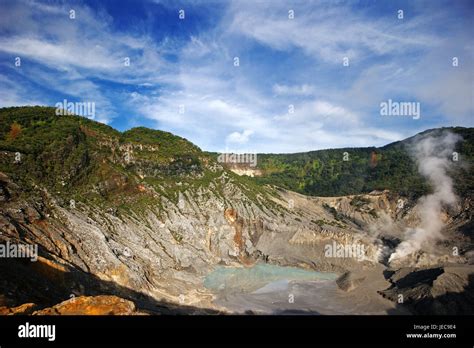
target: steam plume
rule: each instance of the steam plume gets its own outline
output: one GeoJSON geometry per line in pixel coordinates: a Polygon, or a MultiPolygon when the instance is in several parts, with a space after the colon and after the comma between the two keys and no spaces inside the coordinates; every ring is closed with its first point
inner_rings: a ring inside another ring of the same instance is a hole
{"type": "Polygon", "coordinates": [[[455,144],[463,138],[450,132],[444,132],[437,136],[426,136],[413,144],[413,155],[417,162],[419,172],[428,179],[433,189],[433,193],[420,198],[418,207],[421,221],[418,227],[407,229],[405,233],[405,240],[401,243],[390,257],[389,262],[396,259],[402,258],[424,248],[432,247],[436,241],[442,239],[441,231],[444,225],[441,216],[442,209],[444,205],[453,205],[458,200],[453,190],[453,183],[447,172],[452,163],[450,159],[453,153],[455,144]]]}

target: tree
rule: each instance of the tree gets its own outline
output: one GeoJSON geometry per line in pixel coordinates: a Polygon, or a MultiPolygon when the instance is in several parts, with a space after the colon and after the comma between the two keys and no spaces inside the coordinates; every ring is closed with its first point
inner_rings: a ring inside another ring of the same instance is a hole
{"type": "Polygon", "coordinates": [[[11,124],[9,133],[7,135],[7,140],[14,140],[21,134],[22,130],[22,128],[20,124],[18,124],[15,120],[15,122],[11,124]]]}

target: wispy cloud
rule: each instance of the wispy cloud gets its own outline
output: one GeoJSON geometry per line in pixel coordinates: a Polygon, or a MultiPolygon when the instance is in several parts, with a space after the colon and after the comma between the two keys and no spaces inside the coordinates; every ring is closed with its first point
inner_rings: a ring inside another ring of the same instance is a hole
{"type": "Polygon", "coordinates": [[[220,2],[198,1],[146,1],[132,8],[127,5],[109,7],[84,0],[84,3],[5,2],[0,5],[0,48],[2,84],[0,90],[3,105],[40,103],[51,104],[66,97],[96,101],[99,120],[112,123],[122,129],[135,125],[145,124],[174,132],[187,138],[206,150],[222,150],[229,146],[241,151],[288,152],[330,147],[382,145],[430,127],[445,125],[473,125],[473,48],[466,25],[473,17],[472,9],[442,3],[422,5],[401,3],[406,17],[397,19],[397,6],[380,3],[361,6],[351,2],[299,1],[220,2]],[[420,120],[379,117],[379,104],[388,98],[417,101],[422,104],[420,120]],[[177,18],[180,8],[187,12],[184,20],[177,18]],[[22,67],[13,66],[17,56],[22,58],[22,67]],[[454,67],[451,60],[455,56],[459,58],[459,65],[454,67]],[[70,9],[75,9],[75,19],[68,18],[70,9]],[[289,18],[289,10],[294,10],[294,18],[289,18]],[[347,66],[343,65],[344,56],[348,58],[347,66]]]}
{"type": "Polygon", "coordinates": [[[435,45],[438,39],[435,35],[428,33],[423,29],[425,24],[433,19],[431,15],[412,18],[408,17],[402,21],[398,20],[397,12],[392,10],[392,17],[388,13],[380,18],[367,16],[362,10],[355,9],[348,3],[313,2],[309,1],[283,2],[259,2],[255,4],[248,2],[234,1],[232,9],[233,13],[233,20],[231,24],[231,30],[237,33],[241,33],[277,50],[291,50],[297,48],[303,49],[307,53],[323,60],[329,63],[340,64],[343,57],[347,57],[360,60],[374,55],[399,55],[406,51],[428,47],[435,45]],[[293,18],[291,18],[289,11],[293,11],[293,18]]]}
{"type": "Polygon", "coordinates": [[[275,84],[273,87],[273,91],[274,91],[276,95],[296,95],[309,96],[315,94],[315,87],[307,84],[290,86],[286,85],[275,84]]]}

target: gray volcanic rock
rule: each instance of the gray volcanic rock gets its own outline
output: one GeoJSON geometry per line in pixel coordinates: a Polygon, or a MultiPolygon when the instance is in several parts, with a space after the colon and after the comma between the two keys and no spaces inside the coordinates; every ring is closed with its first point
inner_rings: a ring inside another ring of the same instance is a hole
{"type": "MultiPolygon", "coordinates": [[[[352,259],[324,257],[324,245],[336,240],[341,243],[353,241],[368,242],[359,231],[330,225],[334,218],[317,204],[302,205],[303,211],[298,208],[287,209],[288,202],[276,195],[251,201],[235,180],[227,179],[224,189],[226,203],[210,189],[186,189],[177,204],[164,197],[160,197],[165,210],[158,210],[152,204],[141,211],[139,216],[136,212],[115,214],[84,202],[76,202],[75,206],[61,206],[52,194],[45,188],[26,200],[17,198],[22,191],[4,174],[1,183],[15,197],[0,207],[0,224],[3,232],[0,236],[1,242],[39,244],[41,260],[28,266],[31,272],[38,272],[38,266],[44,263],[58,270],[59,279],[65,278],[62,274],[75,275],[63,267],[73,268],[107,282],[143,293],[154,298],[180,304],[211,308],[213,295],[202,286],[202,279],[216,264],[237,265],[250,265],[259,260],[322,270],[341,270],[358,267],[359,261],[352,259]],[[320,217],[329,225],[321,227],[310,220],[320,217]]],[[[77,284],[69,291],[88,296],[88,289],[80,291],[77,284]]],[[[29,298],[22,298],[10,305],[18,305],[27,302],[29,298]]],[[[53,278],[47,287],[54,287],[57,280],[53,278]]],[[[83,282],[82,278],[71,282],[75,284],[83,282]]],[[[5,289],[12,286],[5,282],[5,289]]]]}
{"type": "MultiPolygon", "coordinates": [[[[166,132],[137,128],[121,133],[109,127],[80,117],[67,115],[57,119],[53,109],[26,108],[20,120],[25,130],[42,120],[41,132],[24,131],[16,143],[0,148],[0,243],[33,245],[38,247],[38,261],[8,260],[0,265],[0,306],[14,308],[26,303],[36,303],[40,308],[49,307],[75,296],[115,295],[135,303],[138,309],[156,313],[179,311],[179,307],[187,307],[186,313],[200,313],[214,307],[215,294],[203,286],[203,278],[218,265],[248,267],[260,261],[279,265],[342,273],[352,271],[339,279],[338,295],[351,300],[354,294],[364,295],[365,289],[373,294],[386,287],[381,263],[402,238],[406,227],[415,227],[418,221],[416,202],[408,202],[399,208],[399,195],[385,191],[338,197],[309,197],[273,186],[261,185],[246,176],[240,176],[225,168],[189,141],[166,132]],[[358,246],[364,252],[358,257],[327,253],[327,246],[358,246]],[[370,286],[369,278],[377,279],[377,286],[370,286]],[[18,151],[21,161],[15,159],[18,151]]],[[[446,268],[448,263],[466,264],[472,252],[472,200],[464,200],[457,210],[446,212],[446,239],[437,246],[440,255],[416,255],[417,260],[401,260],[407,264],[394,265],[393,288],[386,291],[385,296],[396,299],[396,289],[401,289],[413,303],[420,298],[444,298],[454,293],[461,295],[466,292],[466,275],[455,268],[446,268]],[[442,272],[436,270],[421,274],[412,269],[396,271],[403,266],[412,266],[412,261],[429,266],[437,264],[442,272]],[[458,248],[459,255],[452,255],[453,246],[458,248]]],[[[16,121],[16,110],[5,110],[2,116],[16,121]]],[[[452,306],[456,312],[472,310],[452,306]]]]}
{"type": "Polygon", "coordinates": [[[470,314],[474,313],[474,270],[472,266],[468,265],[453,265],[439,267],[418,269],[414,268],[403,268],[393,272],[389,277],[389,281],[393,284],[388,289],[378,292],[383,296],[397,303],[401,306],[406,307],[416,314],[470,314]]]}
{"type": "Polygon", "coordinates": [[[359,277],[352,272],[346,272],[340,276],[336,281],[336,283],[340,289],[344,291],[349,292],[357,288],[366,278],[367,277],[361,276],[363,277],[359,277]]]}

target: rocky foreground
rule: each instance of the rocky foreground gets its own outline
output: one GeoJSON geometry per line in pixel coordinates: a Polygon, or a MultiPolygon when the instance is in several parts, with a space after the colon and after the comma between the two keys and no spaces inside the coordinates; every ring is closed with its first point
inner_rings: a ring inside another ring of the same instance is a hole
{"type": "Polygon", "coordinates": [[[135,315],[140,313],[136,311],[136,308],[133,302],[114,296],[103,296],[83,296],[64,301],[51,307],[35,310],[38,306],[33,303],[27,303],[20,306],[11,308],[5,307],[0,307],[0,315],[25,315],[29,314],[36,315],[135,315]]]}

